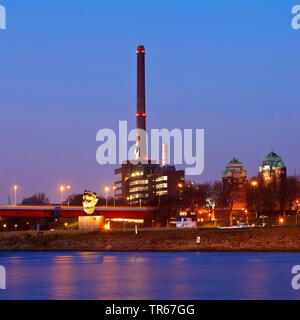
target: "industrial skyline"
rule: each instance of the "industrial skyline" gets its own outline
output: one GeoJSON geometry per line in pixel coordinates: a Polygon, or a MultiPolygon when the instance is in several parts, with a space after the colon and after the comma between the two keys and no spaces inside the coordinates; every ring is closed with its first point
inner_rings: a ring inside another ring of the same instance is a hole
{"type": "Polygon", "coordinates": [[[0,33],[1,47],[0,60],[2,75],[0,82],[2,90],[0,104],[3,122],[0,129],[1,163],[0,201],[6,204],[8,191],[13,196],[13,185],[21,185],[25,197],[39,191],[45,192],[52,201],[59,201],[60,193],[58,189],[61,184],[70,184],[73,192],[81,192],[87,188],[103,194],[103,185],[113,185],[113,166],[102,167],[97,164],[95,157],[96,147],[95,134],[100,128],[117,126],[116,120],[128,120],[134,129],[135,99],[136,89],[134,48],[143,43],[149,53],[146,76],[147,80],[147,92],[146,105],[152,110],[147,127],[166,128],[202,128],[206,129],[205,172],[195,181],[200,182],[220,179],[225,164],[235,155],[242,161],[250,176],[255,175],[263,157],[273,149],[284,158],[290,176],[300,171],[298,158],[299,138],[298,126],[299,110],[296,103],[300,100],[298,82],[299,33],[291,28],[290,4],[283,3],[273,7],[266,4],[253,3],[243,4],[236,1],[230,1],[237,11],[230,10],[228,4],[220,4],[218,8],[209,3],[201,4],[194,2],[187,6],[178,1],[168,1],[164,4],[155,1],[150,4],[137,4],[129,9],[122,1],[118,1],[118,10],[108,2],[102,5],[90,1],[84,10],[73,8],[72,15],[68,14],[69,7],[56,1],[42,5],[35,1],[18,5],[2,1],[9,14],[8,29],[0,33]],[[247,12],[249,19],[255,18],[256,26],[246,24],[238,12],[247,12]],[[35,6],[43,6],[43,10],[35,10],[35,6]]]}

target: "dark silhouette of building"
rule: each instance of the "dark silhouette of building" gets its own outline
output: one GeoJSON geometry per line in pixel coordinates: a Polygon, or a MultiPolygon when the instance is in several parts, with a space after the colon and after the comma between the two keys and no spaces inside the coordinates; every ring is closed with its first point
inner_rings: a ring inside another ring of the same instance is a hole
{"type": "Polygon", "coordinates": [[[246,208],[246,199],[247,177],[247,171],[245,171],[242,163],[238,159],[234,158],[227,165],[222,177],[224,193],[227,201],[232,210],[241,210],[246,208]]]}

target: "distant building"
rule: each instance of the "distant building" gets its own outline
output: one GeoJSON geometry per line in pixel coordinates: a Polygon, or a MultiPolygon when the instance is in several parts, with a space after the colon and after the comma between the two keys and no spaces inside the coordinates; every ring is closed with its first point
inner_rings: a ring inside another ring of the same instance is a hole
{"type": "Polygon", "coordinates": [[[184,170],[176,170],[174,166],[166,166],[162,167],[158,164],[152,163],[150,160],[148,164],[144,164],[140,163],[135,165],[128,162],[124,163],[121,168],[115,169],[115,191],[116,199],[122,199],[129,205],[147,205],[159,197],[167,195],[173,197],[178,197],[178,183],[184,183],[184,170]]]}
{"type": "Polygon", "coordinates": [[[228,198],[226,200],[231,202],[231,206],[233,210],[241,210],[246,207],[246,197],[247,175],[247,171],[245,171],[242,163],[238,159],[234,158],[226,166],[226,167],[222,177],[224,191],[228,198]]]}
{"type": "Polygon", "coordinates": [[[287,170],[282,158],[272,151],[263,159],[263,163],[259,168],[259,174],[260,180],[264,182],[265,186],[271,183],[275,183],[277,186],[284,179],[286,178],[287,174],[287,170]]]}

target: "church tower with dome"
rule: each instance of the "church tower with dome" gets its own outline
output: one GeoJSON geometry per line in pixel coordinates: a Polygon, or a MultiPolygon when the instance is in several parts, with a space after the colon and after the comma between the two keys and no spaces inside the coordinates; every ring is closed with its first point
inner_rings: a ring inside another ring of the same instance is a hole
{"type": "Polygon", "coordinates": [[[259,176],[260,180],[264,182],[265,185],[269,185],[270,183],[274,183],[277,185],[286,178],[287,174],[287,170],[285,165],[281,157],[276,154],[275,152],[271,151],[263,160],[262,164],[259,168],[259,176]]]}
{"type": "Polygon", "coordinates": [[[226,166],[225,170],[222,176],[223,188],[225,192],[230,196],[231,206],[233,210],[241,210],[246,207],[246,194],[247,176],[247,172],[244,168],[243,164],[236,158],[233,158],[226,166]]]}

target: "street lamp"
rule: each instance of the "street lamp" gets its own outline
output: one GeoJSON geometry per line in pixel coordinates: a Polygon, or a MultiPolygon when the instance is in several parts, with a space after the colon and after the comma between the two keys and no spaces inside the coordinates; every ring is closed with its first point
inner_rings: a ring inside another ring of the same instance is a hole
{"type": "MultiPolygon", "coordinates": [[[[69,185],[65,188],[68,190],[72,189],[71,188],[71,186],[69,185]]],[[[68,206],[70,206],[70,198],[68,198],[68,206]]]]}
{"type": "Polygon", "coordinates": [[[16,185],[14,185],[13,189],[14,187],[14,204],[16,207],[17,203],[17,192],[18,186],[16,185]]]}
{"type": "Polygon", "coordinates": [[[297,207],[296,216],[296,225],[298,225],[298,220],[299,206],[299,200],[297,200],[296,203],[297,207]]]}
{"type": "Polygon", "coordinates": [[[64,186],[60,186],[61,196],[61,206],[63,206],[63,193],[65,189],[65,187],[64,186]]]}
{"type": "MultiPolygon", "coordinates": [[[[71,186],[69,185],[66,186],[62,185],[60,186],[61,196],[61,206],[63,206],[63,196],[64,190],[67,190],[65,189],[70,190],[71,188],[71,186]]],[[[68,204],[69,206],[69,203],[68,204]]]]}
{"type": "Polygon", "coordinates": [[[117,187],[115,186],[113,187],[114,193],[114,207],[116,207],[116,191],[117,187]]]}
{"type": "Polygon", "coordinates": [[[110,190],[108,186],[105,187],[106,199],[106,208],[108,205],[108,194],[109,190],[110,190]]]}
{"type": "Polygon", "coordinates": [[[284,220],[285,219],[281,218],[279,219],[280,225],[281,226],[283,226],[284,220]]]}
{"type": "Polygon", "coordinates": [[[258,182],[256,181],[252,181],[251,184],[254,189],[254,202],[255,212],[256,220],[258,216],[256,202],[256,187],[258,186],[258,182]]]}
{"type": "Polygon", "coordinates": [[[183,183],[178,183],[177,188],[178,186],[178,192],[177,207],[177,215],[179,215],[179,210],[181,199],[181,190],[183,187],[183,183]]]}
{"type": "Polygon", "coordinates": [[[248,225],[249,224],[248,215],[248,211],[246,208],[245,212],[246,216],[246,224],[248,225]]]}

